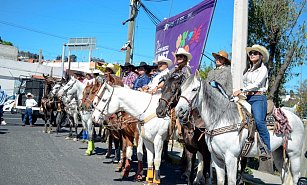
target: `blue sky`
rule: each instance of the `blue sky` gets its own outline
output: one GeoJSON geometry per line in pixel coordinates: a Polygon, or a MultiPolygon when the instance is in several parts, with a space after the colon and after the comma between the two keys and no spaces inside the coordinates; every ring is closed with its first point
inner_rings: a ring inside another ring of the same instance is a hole
{"type": "MultiPolygon", "coordinates": [[[[107,0],[58,0],[48,1],[30,0],[26,1],[22,0],[1,0],[0,23],[0,35],[3,40],[10,41],[20,50],[36,53],[42,48],[45,59],[54,59],[56,56],[61,55],[63,43],[69,40],[57,37],[69,38],[80,37],[96,37],[97,41],[97,48],[93,53],[93,57],[102,58],[109,62],[115,62],[123,64],[125,59],[125,52],[118,52],[127,39],[127,34],[128,24],[124,25],[120,24],[129,17],[129,0],[105,1],[107,0]],[[25,27],[32,30],[48,33],[59,37],[42,34],[24,29],[18,27],[25,27]]],[[[218,1],[215,11],[206,46],[206,55],[211,56],[211,52],[217,52],[222,49],[231,52],[233,11],[233,1],[226,0],[222,1],[218,1]]],[[[141,8],[137,18],[135,34],[135,48],[134,63],[137,64],[141,61],[152,62],[154,57],[155,26],[141,8]]],[[[201,0],[172,0],[157,2],[143,0],[142,2],[161,20],[177,14],[201,2],[201,0]]],[[[78,56],[78,60],[87,60],[88,56],[88,52],[72,52],[78,56]]],[[[298,77],[287,83],[287,88],[293,88],[299,81],[298,77]]],[[[204,57],[203,64],[210,65],[211,61],[204,57]]],[[[303,71],[307,69],[305,64],[303,71]]],[[[306,72],[303,78],[306,79],[306,72]]]]}

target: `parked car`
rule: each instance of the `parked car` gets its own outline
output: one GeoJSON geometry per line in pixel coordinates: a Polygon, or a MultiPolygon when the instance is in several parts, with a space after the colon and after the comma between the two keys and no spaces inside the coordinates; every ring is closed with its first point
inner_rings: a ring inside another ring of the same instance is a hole
{"type": "Polygon", "coordinates": [[[3,111],[6,112],[11,112],[12,114],[16,113],[15,102],[15,97],[14,95],[9,97],[8,97],[6,102],[4,104],[3,111]]]}

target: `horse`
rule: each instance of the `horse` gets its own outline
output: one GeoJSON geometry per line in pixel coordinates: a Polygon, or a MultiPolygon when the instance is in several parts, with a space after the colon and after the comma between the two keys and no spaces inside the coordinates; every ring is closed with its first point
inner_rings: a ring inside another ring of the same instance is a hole
{"type": "MultiPolygon", "coordinates": [[[[134,138],[137,145],[138,153],[137,151],[138,165],[138,169],[136,173],[135,178],[137,181],[141,181],[142,179],[143,164],[142,161],[143,155],[142,148],[138,147],[143,145],[142,138],[139,138],[139,132],[137,128],[137,120],[125,112],[121,111],[121,112],[115,114],[108,118],[108,122],[104,121],[106,128],[111,134],[111,139],[116,139],[114,140],[115,146],[115,155],[116,161],[119,157],[119,153],[118,140],[122,145],[123,159],[122,157],[121,162],[115,171],[122,171],[122,178],[128,178],[131,167],[132,153],[133,144],[134,138]]],[[[124,86],[123,82],[122,82],[121,78],[114,76],[110,75],[106,75],[105,82],[111,86],[116,85],[124,86]]],[[[97,94],[93,101],[93,106],[96,107],[98,103],[101,98],[103,92],[104,92],[102,87],[97,94]]],[[[112,141],[109,137],[109,148],[108,152],[111,152],[112,145],[112,141]]]]}
{"type": "Polygon", "coordinates": [[[58,109],[57,104],[57,99],[51,91],[53,87],[54,85],[55,87],[56,82],[54,79],[46,78],[45,81],[45,86],[44,91],[45,89],[44,96],[41,100],[41,105],[40,109],[43,111],[44,115],[44,122],[45,120],[44,128],[43,132],[45,133],[49,133],[49,135],[52,131],[51,125],[56,125],[57,109],[58,109]],[[48,125],[48,121],[49,119],[49,123],[48,125]],[[56,111],[56,115],[55,113],[56,111]]]}
{"type": "Polygon", "coordinates": [[[76,95],[68,95],[67,92],[68,91],[74,86],[75,82],[76,82],[74,77],[70,78],[74,80],[70,80],[63,86],[61,86],[57,93],[57,95],[62,102],[63,102],[65,107],[64,108],[65,112],[67,113],[70,124],[70,131],[69,136],[65,139],[70,139],[72,136],[72,127],[76,128],[75,129],[75,138],[72,140],[77,141],[78,139],[78,135],[77,130],[79,118],[79,110],[78,96],[76,95]]]}
{"type": "MultiPolygon", "coordinates": [[[[123,87],[116,86],[112,86],[105,84],[102,90],[103,92],[100,98],[101,99],[95,108],[93,115],[93,119],[95,122],[102,118],[113,114],[119,111],[125,111],[133,117],[138,119],[138,128],[146,148],[147,152],[147,157],[148,167],[146,181],[149,183],[153,183],[160,184],[160,173],[161,157],[163,146],[163,142],[167,136],[170,119],[168,118],[158,118],[155,113],[155,110],[160,97],[160,95],[153,95],[143,92],[137,91],[123,87]]],[[[143,146],[138,145],[139,148],[143,146]]]]}
{"type": "MultiPolygon", "coordinates": [[[[189,121],[182,124],[183,131],[184,145],[185,167],[185,171],[182,176],[182,178],[186,178],[189,184],[196,184],[200,183],[203,179],[207,180],[207,183],[210,183],[211,179],[209,177],[210,173],[210,169],[211,155],[205,142],[205,138],[200,129],[204,125],[203,120],[199,119],[199,115],[197,111],[194,111],[193,114],[194,122],[189,121]],[[197,170],[197,174],[194,179],[194,172],[195,154],[198,154],[199,164],[197,170]]],[[[169,112],[175,107],[178,102],[181,92],[181,87],[183,80],[183,75],[171,75],[164,83],[164,85],[161,90],[162,94],[156,111],[158,117],[164,117],[168,114],[173,114],[169,112]]]]}
{"type": "MultiPolygon", "coordinates": [[[[241,119],[236,104],[227,99],[207,82],[202,80],[197,72],[195,75],[188,78],[181,87],[181,95],[178,103],[176,107],[176,114],[183,119],[187,119],[191,109],[198,108],[202,118],[204,120],[206,132],[205,139],[209,149],[212,155],[212,159],[215,165],[217,176],[217,181],[219,185],[224,184],[225,178],[225,170],[224,168],[226,165],[228,185],[232,185],[236,184],[237,162],[248,134],[247,129],[243,129],[241,133],[239,127],[240,127],[241,119]],[[218,132],[220,134],[212,134],[218,132]]],[[[286,176],[288,167],[283,159],[283,152],[286,153],[290,163],[290,172],[293,177],[293,183],[296,184],[300,175],[300,164],[301,148],[303,147],[304,135],[304,129],[302,121],[293,113],[282,108],[281,109],[287,117],[292,130],[291,136],[286,146],[285,151],[282,150],[283,144],[283,135],[274,133],[270,130],[270,141],[275,165],[279,172],[281,172],[281,177],[283,184],[286,176]]],[[[258,152],[257,145],[254,144],[246,157],[256,157],[258,152]]]]}

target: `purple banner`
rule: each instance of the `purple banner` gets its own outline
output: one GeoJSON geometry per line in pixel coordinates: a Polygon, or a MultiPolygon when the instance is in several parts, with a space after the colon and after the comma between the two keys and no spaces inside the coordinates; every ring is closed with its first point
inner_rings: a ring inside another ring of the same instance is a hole
{"type": "Polygon", "coordinates": [[[155,57],[156,60],[158,56],[163,55],[175,62],[175,54],[179,48],[183,48],[187,51],[191,53],[193,57],[189,64],[191,66],[193,74],[197,68],[198,68],[203,48],[206,38],[212,15],[214,7],[215,0],[205,0],[199,4],[177,15],[165,20],[156,26],[156,36],[155,57]]]}

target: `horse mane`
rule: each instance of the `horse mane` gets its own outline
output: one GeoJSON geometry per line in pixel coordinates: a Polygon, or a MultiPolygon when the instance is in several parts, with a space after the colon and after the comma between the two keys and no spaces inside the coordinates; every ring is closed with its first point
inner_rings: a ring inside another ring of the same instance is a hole
{"type": "MultiPolygon", "coordinates": [[[[203,80],[198,77],[201,82],[201,84],[203,87],[201,92],[199,92],[204,98],[204,104],[207,109],[206,110],[210,116],[210,125],[214,125],[218,123],[222,120],[229,120],[227,121],[231,124],[235,124],[237,122],[238,118],[238,113],[236,104],[223,96],[219,91],[211,86],[207,80],[203,80]]],[[[189,77],[184,84],[186,86],[192,84],[194,79],[191,75],[190,79],[189,77]]]]}

